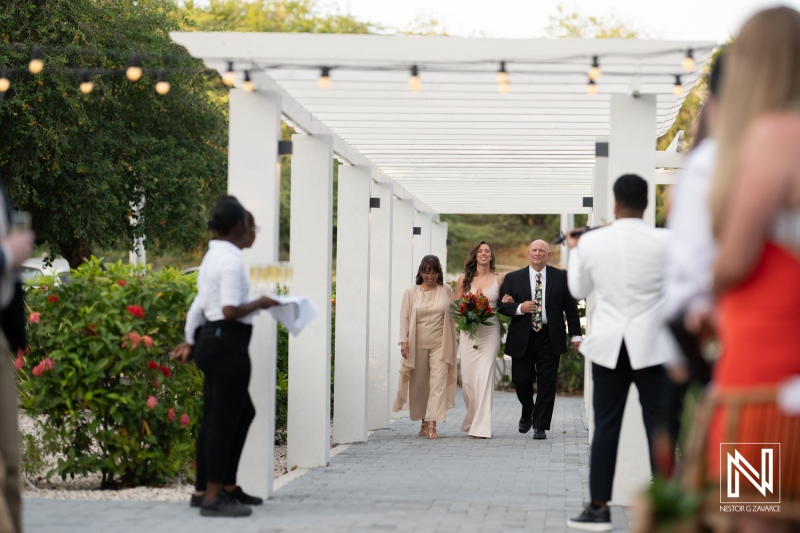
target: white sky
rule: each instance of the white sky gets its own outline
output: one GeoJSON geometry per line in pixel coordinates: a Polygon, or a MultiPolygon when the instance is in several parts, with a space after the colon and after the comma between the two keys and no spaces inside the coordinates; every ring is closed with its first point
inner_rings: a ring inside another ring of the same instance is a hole
{"type": "MultiPolygon", "coordinates": [[[[557,0],[327,0],[324,4],[352,14],[359,19],[401,29],[409,25],[416,18],[436,18],[450,35],[507,38],[542,38],[550,16],[556,14],[557,0]]],[[[725,41],[731,35],[736,33],[743,22],[757,10],[779,4],[789,5],[800,11],[800,0],[785,0],[781,2],[762,0],[569,0],[563,3],[569,10],[572,5],[583,15],[604,17],[612,13],[632,28],[646,32],[650,37],[658,39],[689,39],[725,41]]]]}

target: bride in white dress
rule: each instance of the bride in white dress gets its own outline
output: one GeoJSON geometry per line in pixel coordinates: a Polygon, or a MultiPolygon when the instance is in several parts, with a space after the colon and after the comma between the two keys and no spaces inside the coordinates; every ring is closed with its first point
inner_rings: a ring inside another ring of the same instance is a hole
{"type": "MultiPolygon", "coordinates": [[[[479,325],[477,341],[478,349],[473,348],[474,343],[464,331],[459,334],[459,356],[461,361],[462,393],[466,408],[466,415],[462,425],[462,431],[467,431],[472,438],[492,438],[491,415],[495,373],[495,363],[500,345],[500,329],[497,316],[490,318],[492,326],[479,325]]],[[[457,300],[464,293],[482,293],[488,298],[493,309],[497,309],[499,293],[505,274],[498,274],[495,269],[495,258],[490,245],[483,240],[471,249],[465,264],[464,272],[458,279],[454,296],[457,300]]]]}

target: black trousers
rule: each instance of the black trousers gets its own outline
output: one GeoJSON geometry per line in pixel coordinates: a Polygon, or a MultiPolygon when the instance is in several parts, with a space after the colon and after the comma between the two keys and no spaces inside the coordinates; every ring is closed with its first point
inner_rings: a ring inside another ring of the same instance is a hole
{"type": "Polygon", "coordinates": [[[538,333],[531,330],[525,356],[512,359],[512,378],[518,399],[522,405],[522,420],[531,419],[533,428],[538,429],[549,430],[553,413],[560,356],[553,352],[547,324],[538,333]],[[538,380],[538,393],[534,404],[533,393],[533,385],[538,380]]]}
{"type": "Polygon", "coordinates": [[[623,341],[616,368],[612,370],[592,363],[593,403],[595,422],[595,431],[592,443],[590,463],[590,493],[593,501],[611,501],[613,481],[616,464],[619,439],[624,410],[631,383],[635,384],[638,390],[649,447],[650,454],[651,472],[655,471],[655,465],[652,442],[653,433],[657,425],[663,422],[669,400],[669,381],[663,366],[658,365],[637,370],[631,368],[626,346],[623,341]]]}
{"type": "Polygon", "coordinates": [[[221,483],[225,485],[235,485],[239,462],[249,428],[255,416],[255,410],[248,391],[251,369],[248,348],[253,327],[234,321],[209,322],[201,328],[196,338],[195,361],[204,374],[203,395],[203,417],[196,444],[196,458],[197,470],[196,489],[204,492],[207,483],[221,483]]]}

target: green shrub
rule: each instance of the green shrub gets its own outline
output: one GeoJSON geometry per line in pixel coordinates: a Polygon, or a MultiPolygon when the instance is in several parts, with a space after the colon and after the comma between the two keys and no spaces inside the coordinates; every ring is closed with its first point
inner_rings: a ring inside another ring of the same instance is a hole
{"type": "Polygon", "coordinates": [[[103,265],[99,259],[93,259],[72,272],[69,284],[28,288],[30,352],[24,357],[20,371],[21,405],[35,419],[41,433],[41,449],[57,452],[57,466],[46,475],[58,474],[62,477],[102,473],[102,486],[158,484],[190,471],[194,454],[194,440],[201,413],[202,375],[194,365],[178,365],[168,359],[169,350],[182,340],[185,316],[196,290],[196,275],[184,275],[173,269],[131,271],[131,266],[120,263],[103,265]]]}

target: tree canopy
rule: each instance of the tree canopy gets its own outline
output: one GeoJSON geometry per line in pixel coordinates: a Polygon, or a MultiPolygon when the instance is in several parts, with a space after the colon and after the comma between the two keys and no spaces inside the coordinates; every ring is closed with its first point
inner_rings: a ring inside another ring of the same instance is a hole
{"type": "Polygon", "coordinates": [[[212,75],[169,39],[168,32],[187,23],[171,0],[9,0],[0,11],[0,34],[6,46],[0,47],[0,67],[17,68],[26,66],[34,45],[42,48],[46,68],[38,77],[25,72],[13,76],[0,112],[0,170],[4,185],[15,208],[32,212],[37,243],[66,258],[74,268],[96,248],[131,247],[134,237],[147,234],[147,248],[157,253],[167,249],[193,249],[205,234],[208,206],[225,189],[226,115],[212,91],[212,75]],[[51,70],[47,67],[124,68],[128,63],[127,51],[140,54],[146,74],[136,83],[119,76],[93,76],[94,90],[87,96],[78,91],[78,76],[51,70]],[[171,91],[162,97],[154,92],[155,69],[163,66],[170,71],[171,91]],[[129,223],[133,208],[143,197],[146,201],[135,226],[129,223]]]}

